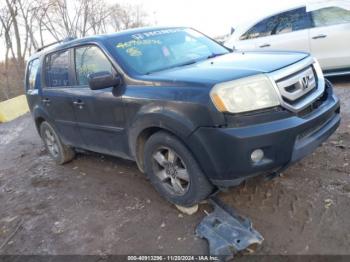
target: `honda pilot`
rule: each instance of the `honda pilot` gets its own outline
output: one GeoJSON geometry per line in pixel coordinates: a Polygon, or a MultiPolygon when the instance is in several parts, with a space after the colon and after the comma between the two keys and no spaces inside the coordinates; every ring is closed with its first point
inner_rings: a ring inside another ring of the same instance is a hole
{"type": "Polygon", "coordinates": [[[25,84],[27,99],[35,124],[48,152],[59,165],[73,160],[77,149],[97,152],[135,161],[138,167],[149,179],[159,193],[172,203],[184,206],[191,206],[205,199],[216,190],[238,185],[248,178],[261,174],[277,173],[311,153],[336,130],[340,122],[340,102],[333,92],[331,83],[326,81],[317,61],[307,53],[297,52],[233,52],[210,38],[191,28],[162,28],[134,29],[112,34],[65,41],[39,50],[28,61],[25,84]]]}

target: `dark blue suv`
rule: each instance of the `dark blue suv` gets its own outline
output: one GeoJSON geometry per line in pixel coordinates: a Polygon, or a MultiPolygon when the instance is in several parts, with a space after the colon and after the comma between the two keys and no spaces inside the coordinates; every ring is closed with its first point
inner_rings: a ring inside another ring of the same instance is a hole
{"type": "Polygon", "coordinates": [[[208,197],[215,189],[238,185],[247,178],[260,174],[278,172],[309,154],[335,131],[340,122],[339,100],[333,93],[331,84],[325,80],[317,61],[306,53],[288,52],[233,52],[195,30],[188,28],[144,28],[68,41],[44,49],[36,53],[29,59],[26,76],[26,94],[35,123],[48,151],[58,164],[62,164],[73,159],[76,149],[88,150],[134,160],[141,171],[145,173],[157,190],[170,202],[185,206],[190,206],[208,197]]]}

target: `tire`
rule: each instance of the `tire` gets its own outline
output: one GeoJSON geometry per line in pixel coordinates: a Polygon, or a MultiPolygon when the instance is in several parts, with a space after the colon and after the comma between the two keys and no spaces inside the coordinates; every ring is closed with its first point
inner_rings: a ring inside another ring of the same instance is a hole
{"type": "Polygon", "coordinates": [[[75,157],[75,152],[72,148],[67,146],[63,144],[56,131],[55,130],[48,122],[44,121],[40,126],[40,134],[43,141],[45,145],[46,150],[49,152],[50,156],[54,159],[56,163],[61,165],[70,161],[75,157]]]}
{"type": "Polygon", "coordinates": [[[144,161],[146,174],[155,188],[165,199],[174,204],[188,207],[197,204],[208,197],[213,192],[214,187],[208,180],[200,168],[197,162],[194,158],[192,154],[180,140],[174,136],[164,131],[160,131],[151,136],[146,142],[144,152],[144,161]]]}

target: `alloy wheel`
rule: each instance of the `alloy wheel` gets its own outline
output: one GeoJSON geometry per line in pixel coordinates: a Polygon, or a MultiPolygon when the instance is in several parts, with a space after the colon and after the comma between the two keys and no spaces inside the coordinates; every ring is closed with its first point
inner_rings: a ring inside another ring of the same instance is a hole
{"type": "Polygon", "coordinates": [[[181,157],[173,150],[169,148],[165,147],[161,147],[155,151],[152,157],[153,161],[153,169],[154,173],[159,179],[163,185],[170,193],[181,196],[187,193],[190,183],[190,178],[185,164],[181,157]]]}
{"type": "Polygon", "coordinates": [[[52,156],[56,158],[58,156],[59,152],[58,142],[57,141],[54,134],[53,133],[50,129],[46,128],[45,132],[44,133],[44,138],[47,148],[52,156]]]}

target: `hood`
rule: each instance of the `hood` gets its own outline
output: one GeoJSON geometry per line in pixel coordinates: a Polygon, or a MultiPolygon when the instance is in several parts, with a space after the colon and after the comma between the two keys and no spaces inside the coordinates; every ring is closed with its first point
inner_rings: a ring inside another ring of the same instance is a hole
{"type": "Polygon", "coordinates": [[[166,70],[143,76],[142,80],[159,82],[182,83],[195,83],[203,85],[213,85],[218,83],[237,79],[261,73],[269,73],[297,62],[308,56],[308,54],[299,52],[235,52],[232,53],[203,61],[190,65],[166,70]]]}

